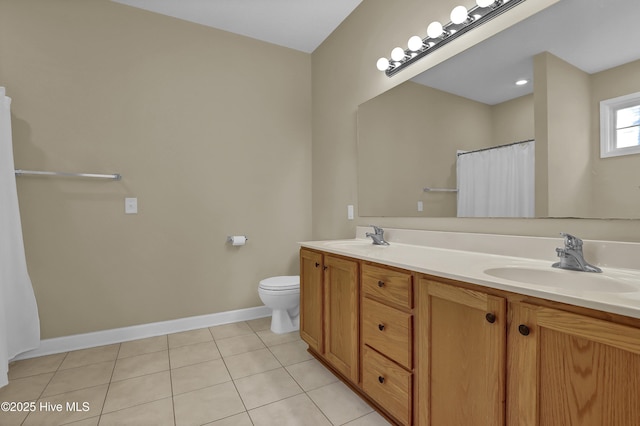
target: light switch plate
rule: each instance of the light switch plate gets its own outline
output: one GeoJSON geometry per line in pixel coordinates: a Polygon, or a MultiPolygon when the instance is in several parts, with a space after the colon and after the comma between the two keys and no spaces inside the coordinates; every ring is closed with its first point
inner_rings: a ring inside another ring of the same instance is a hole
{"type": "Polygon", "coordinates": [[[125,198],[125,214],[136,214],[138,213],[137,204],[137,198],[125,198]]]}
{"type": "Polygon", "coordinates": [[[353,220],[354,218],[354,206],[352,205],[347,205],[348,209],[347,210],[348,214],[347,216],[348,220],[353,220]]]}

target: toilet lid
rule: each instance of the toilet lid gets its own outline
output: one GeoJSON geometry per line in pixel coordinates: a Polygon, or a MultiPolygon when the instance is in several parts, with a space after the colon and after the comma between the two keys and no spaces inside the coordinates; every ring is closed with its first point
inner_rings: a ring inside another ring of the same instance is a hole
{"type": "Polygon", "coordinates": [[[274,290],[272,291],[287,290],[298,289],[300,281],[298,276],[278,276],[265,279],[260,281],[259,287],[266,290],[274,290]]]}

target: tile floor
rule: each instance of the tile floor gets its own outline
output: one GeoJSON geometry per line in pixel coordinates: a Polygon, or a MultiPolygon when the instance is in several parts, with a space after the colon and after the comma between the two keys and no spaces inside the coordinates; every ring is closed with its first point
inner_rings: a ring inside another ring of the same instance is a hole
{"type": "Polygon", "coordinates": [[[9,385],[0,390],[0,401],[32,403],[33,411],[17,412],[0,412],[0,426],[22,425],[26,426],[65,425],[85,426],[106,425],[178,425],[242,426],[247,425],[291,425],[300,426],[323,425],[373,426],[389,424],[368,405],[309,355],[297,332],[281,335],[269,331],[270,317],[190,331],[13,362],[9,369],[9,385]]]}

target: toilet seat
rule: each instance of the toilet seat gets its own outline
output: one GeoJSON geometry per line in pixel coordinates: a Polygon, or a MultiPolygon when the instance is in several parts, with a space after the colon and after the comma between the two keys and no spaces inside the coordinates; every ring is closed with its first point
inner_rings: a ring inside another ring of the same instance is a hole
{"type": "Polygon", "coordinates": [[[259,288],[263,290],[273,291],[277,291],[294,290],[299,289],[300,281],[298,276],[277,276],[261,280],[259,284],[259,288]]]}

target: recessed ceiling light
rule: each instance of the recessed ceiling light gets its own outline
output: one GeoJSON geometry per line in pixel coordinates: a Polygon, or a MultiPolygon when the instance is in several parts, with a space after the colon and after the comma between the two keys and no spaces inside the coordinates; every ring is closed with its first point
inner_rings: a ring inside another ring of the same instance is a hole
{"type": "Polygon", "coordinates": [[[522,79],[515,82],[515,84],[519,86],[526,85],[528,82],[528,80],[524,79],[522,79]]]}

